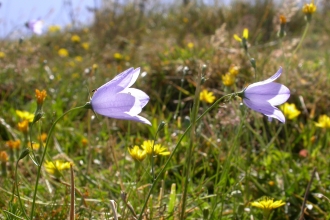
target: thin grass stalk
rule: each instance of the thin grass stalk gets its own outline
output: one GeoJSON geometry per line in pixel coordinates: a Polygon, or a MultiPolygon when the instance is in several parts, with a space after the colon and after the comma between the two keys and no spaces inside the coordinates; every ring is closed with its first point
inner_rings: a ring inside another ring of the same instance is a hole
{"type": "Polygon", "coordinates": [[[301,213],[299,219],[299,220],[303,220],[304,218],[304,213],[305,207],[307,200],[307,198],[310,192],[311,185],[315,176],[316,171],[316,167],[314,167],[312,173],[311,178],[307,186],[304,197],[301,209],[301,213]]]}
{"type": "Polygon", "coordinates": [[[192,126],[191,127],[191,132],[189,140],[189,145],[187,149],[186,156],[186,164],[184,182],[183,189],[183,193],[181,203],[181,208],[180,219],[183,220],[185,217],[185,210],[187,197],[188,187],[190,180],[190,175],[191,163],[193,163],[193,151],[195,139],[195,136],[196,120],[198,112],[200,99],[200,92],[202,76],[202,71],[201,71],[198,76],[198,81],[195,92],[194,102],[191,115],[192,126]]]}
{"type": "MultiPolygon", "coordinates": [[[[217,191],[216,196],[212,206],[213,206],[212,212],[211,213],[210,218],[211,220],[215,210],[215,207],[217,204],[218,197],[221,196],[223,199],[222,195],[226,185],[226,181],[225,181],[228,176],[228,174],[230,169],[230,165],[235,151],[236,152],[237,150],[238,140],[247,115],[245,112],[244,114],[241,121],[234,139],[232,147],[231,147],[225,162],[223,170],[219,181],[217,185],[218,185],[218,193],[217,191]]],[[[219,216],[222,216],[223,207],[224,203],[222,198],[221,205],[221,207],[219,216]]]]}
{"type": "Polygon", "coordinates": [[[307,21],[306,26],[303,33],[301,40],[300,39],[299,43],[295,49],[292,54],[292,58],[301,46],[303,41],[305,38],[309,28],[309,21],[308,23],[307,21]]]}
{"type": "Polygon", "coordinates": [[[74,220],[75,218],[75,189],[74,174],[73,167],[71,163],[70,162],[70,166],[71,182],[71,195],[70,212],[70,220],[74,220]]]}
{"type": "MultiPolygon", "coordinates": [[[[174,115],[173,119],[174,118],[176,120],[178,116],[178,114],[181,108],[182,92],[181,88],[179,91],[177,108],[176,109],[174,115]]],[[[183,69],[183,74],[181,79],[181,83],[180,85],[182,89],[183,87],[183,85],[186,73],[187,73],[188,69],[189,68],[185,67],[183,69]]]]}
{"type": "Polygon", "coordinates": [[[31,208],[30,219],[33,219],[34,215],[35,206],[37,190],[38,189],[38,185],[41,173],[41,168],[45,157],[50,140],[52,134],[58,121],[62,119],[63,117],[69,113],[74,111],[77,110],[85,109],[86,107],[89,103],[87,103],[83,106],[73,108],[64,113],[53,123],[48,133],[44,151],[43,152],[41,159],[38,164],[37,176],[35,186],[33,197],[32,206],[31,208]]]}
{"type": "Polygon", "coordinates": [[[20,207],[26,219],[29,219],[27,215],[24,207],[21,200],[19,192],[19,187],[17,174],[17,170],[18,164],[20,160],[19,158],[16,163],[15,172],[15,182],[17,194],[18,199],[20,206],[20,207]]]}
{"type": "MultiPolygon", "coordinates": [[[[190,124],[187,128],[182,135],[179,140],[169,157],[165,163],[163,167],[157,176],[155,180],[151,186],[147,196],[146,199],[145,203],[144,203],[139,216],[138,220],[142,220],[143,215],[142,215],[146,207],[147,203],[148,200],[152,192],[160,178],[163,174],[167,167],[170,161],[174,155],[180,144],[183,139],[190,130],[192,125],[190,124]]],[[[215,102],[207,109],[203,112],[201,116],[196,120],[196,124],[197,123],[211,110],[220,103],[220,101],[224,100],[226,98],[236,96],[236,93],[230,93],[232,94],[228,94],[220,98],[215,102]]]]}

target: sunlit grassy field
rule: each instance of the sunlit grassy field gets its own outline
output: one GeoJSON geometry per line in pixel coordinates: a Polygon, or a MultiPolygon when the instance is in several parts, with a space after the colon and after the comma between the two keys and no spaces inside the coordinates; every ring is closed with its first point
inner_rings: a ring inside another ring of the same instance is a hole
{"type": "Polygon", "coordinates": [[[277,5],[270,0],[251,3],[235,1],[229,6],[210,6],[194,1],[186,5],[140,5],[136,4],[116,5],[95,12],[95,22],[92,26],[66,29],[53,26],[42,35],[18,40],[1,40],[0,45],[0,160],[1,164],[0,193],[0,219],[246,219],[330,219],[330,171],[329,167],[330,131],[330,23],[330,6],[327,1],[319,2],[314,13],[313,5],[298,4],[296,0],[277,5]],[[141,68],[139,77],[131,87],[144,91],[151,99],[139,115],[150,121],[151,125],[133,121],[105,117],[97,113],[97,109],[78,108],[89,102],[99,87],[130,67],[141,68]],[[247,107],[237,93],[252,84],[267,79],[277,72],[281,66],[284,72],[276,81],[290,89],[290,97],[285,104],[279,106],[285,117],[285,124],[274,118],[270,121],[266,116],[247,107]]]}

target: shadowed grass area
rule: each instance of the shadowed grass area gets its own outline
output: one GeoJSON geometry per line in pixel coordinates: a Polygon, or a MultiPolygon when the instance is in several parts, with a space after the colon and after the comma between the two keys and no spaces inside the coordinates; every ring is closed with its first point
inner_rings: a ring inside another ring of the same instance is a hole
{"type": "Polygon", "coordinates": [[[25,219],[31,215],[32,203],[38,167],[50,128],[59,117],[69,110],[89,102],[94,90],[112,79],[121,72],[131,67],[141,67],[141,73],[133,87],[145,91],[151,99],[140,115],[151,121],[152,126],[134,122],[103,117],[85,109],[70,112],[59,121],[49,139],[45,160],[59,165],[52,171],[42,166],[33,215],[35,219],[67,219],[70,211],[70,173],[68,164],[60,166],[64,161],[73,163],[75,186],[75,218],[80,219],[177,219],[252,219],[261,219],[266,216],[265,210],[251,205],[252,201],[269,201],[265,197],[286,203],[269,212],[269,219],[298,219],[306,196],[305,219],[329,219],[329,213],[329,138],[330,120],[321,115],[330,116],[329,24],[329,4],[319,5],[308,26],[300,5],[292,3],[277,5],[271,1],[257,1],[252,4],[235,0],[230,6],[214,7],[198,3],[191,3],[185,6],[177,5],[153,5],[152,10],[143,11],[136,5],[114,6],[95,12],[95,22],[92,26],[75,30],[49,31],[43,35],[19,41],[4,40],[0,42],[0,121],[1,196],[0,200],[1,218],[12,219],[25,219]],[[238,92],[250,84],[267,79],[275,73],[281,65],[284,73],[277,81],[287,86],[292,93],[288,102],[295,106],[286,110],[284,106],[280,107],[286,118],[286,123],[282,124],[276,120],[270,121],[264,116],[241,105],[241,99],[227,94],[238,92]],[[16,109],[34,114],[37,108],[35,89],[44,90],[48,93],[42,106],[43,116],[37,123],[29,122],[26,133],[19,124],[25,120],[17,114],[16,109]],[[152,140],[173,154],[165,155],[154,153],[144,155],[140,161],[127,150],[137,145],[141,151],[146,148],[147,140],[152,140]],[[281,39],[277,34],[280,30],[280,15],[286,15],[285,36],[281,39]],[[246,45],[233,39],[235,34],[242,38],[243,28],[249,29],[246,45]],[[25,148],[30,148],[29,156],[19,160],[15,176],[16,163],[25,148]],[[211,104],[225,95],[229,95],[210,109],[211,104]],[[205,97],[201,98],[197,91],[204,91],[205,97]],[[115,211],[110,199],[117,204],[115,211]],[[256,64],[255,69],[251,61],[252,57],[256,64]],[[18,148],[12,141],[18,141],[18,148]],[[307,185],[314,178],[308,190],[307,185]],[[20,200],[17,195],[17,184],[20,200]]]}

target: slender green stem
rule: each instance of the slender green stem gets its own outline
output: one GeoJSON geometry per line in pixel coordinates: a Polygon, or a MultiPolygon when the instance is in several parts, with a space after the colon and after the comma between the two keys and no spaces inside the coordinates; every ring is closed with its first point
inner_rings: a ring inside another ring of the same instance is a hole
{"type": "Polygon", "coordinates": [[[185,211],[187,196],[189,182],[190,178],[189,179],[190,174],[191,164],[193,161],[193,154],[192,156],[195,139],[194,141],[195,134],[196,122],[200,99],[201,79],[202,78],[201,73],[198,77],[198,79],[199,83],[198,83],[196,88],[194,100],[194,104],[192,109],[191,118],[192,123],[191,124],[191,134],[189,140],[189,145],[187,149],[186,158],[185,178],[184,179],[183,192],[181,201],[181,205],[180,220],[184,220],[185,216],[185,211]]]}
{"type": "Polygon", "coordinates": [[[17,172],[18,163],[20,160],[18,159],[16,163],[15,172],[15,183],[17,192],[18,202],[19,200],[20,207],[23,213],[27,220],[28,219],[29,219],[26,213],[25,209],[23,205],[20,197],[19,190],[17,172]]]}
{"type": "Polygon", "coordinates": [[[75,218],[75,185],[74,176],[74,172],[72,164],[70,164],[70,168],[71,180],[71,196],[70,213],[70,220],[74,220],[75,218]]]}
{"type": "MultiPolygon", "coordinates": [[[[182,91],[180,88],[179,93],[179,95],[177,107],[174,114],[174,119],[176,120],[178,116],[178,114],[181,108],[182,91]]],[[[182,78],[181,81],[181,88],[183,88],[183,85],[186,73],[187,70],[185,68],[187,67],[184,67],[183,72],[182,78]]]]}
{"type": "MultiPolygon", "coordinates": [[[[218,183],[219,187],[218,193],[216,195],[213,206],[212,212],[210,216],[210,218],[211,220],[215,210],[215,206],[217,205],[217,200],[219,196],[222,196],[222,191],[224,190],[228,176],[229,171],[231,162],[234,154],[237,150],[238,149],[236,149],[238,145],[237,143],[244,124],[246,117],[247,114],[245,112],[238,128],[233,144],[229,151],[228,155],[226,156],[226,160],[222,171],[220,179],[218,183]]],[[[220,216],[222,216],[224,202],[222,200],[221,205],[222,203],[220,210],[220,216]]]]}
{"type": "Polygon", "coordinates": [[[155,179],[154,164],[154,148],[157,136],[158,136],[160,130],[164,127],[165,123],[162,121],[160,125],[159,125],[155,135],[154,138],[152,147],[151,162],[151,167],[152,177],[152,181],[153,183],[155,179]]]}
{"type": "MultiPolygon", "coordinates": [[[[180,138],[178,142],[173,150],[171,154],[165,163],[163,167],[157,176],[150,189],[147,196],[144,204],[140,213],[138,220],[142,220],[143,215],[142,215],[145,209],[150,196],[153,190],[160,178],[162,176],[166,169],[170,161],[174,155],[180,144],[183,139],[190,130],[192,126],[192,124],[190,124],[184,132],[180,138]]],[[[233,94],[228,94],[220,98],[212,105],[206,110],[202,113],[200,117],[196,120],[196,124],[197,123],[211,110],[216,106],[223,100],[226,98],[231,97],[234,95],[236,95],[236,93],[231,93],[233,94]]]]}
{"type": "Polygon", "coordinates": [[[292,54],[292,56],[295,55],[295,54],[301,46],[304,39],[305,38],[309,28],[309,22],[307,22],[306,26],[301,39],[299,42],[299,43],[295,49],[292,54]]]}
{"type": "Polygon", "coordinates": [[[30,219],[32,220],[34,215],[34,211],[35,207],[36,197],[38,186],[42,166],[46,153],[50,140],[52,134],[58,121],[62,119],[64,116],[73,111],[78,110],[89,108],[86,106],[90,104],[88,103],[83,106],[77,107],[69,110],[62,115],[57,119],[55,120],[50,129],[48,133],[46,142],[44,150],[40,161],[38,161],[38,166],[37,175],[34,193],[33,196],[32,206],[31,208],[30,219]]]}

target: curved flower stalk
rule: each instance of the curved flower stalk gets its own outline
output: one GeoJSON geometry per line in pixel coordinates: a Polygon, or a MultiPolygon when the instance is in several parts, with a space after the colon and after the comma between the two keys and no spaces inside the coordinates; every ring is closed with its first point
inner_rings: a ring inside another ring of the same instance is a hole
{"type": "MultiPolygon", "coordinates": [[[[134,88],[130,88],[138,78],[140,72],[140,68],[135,69],[131,68],[118,75],[112,80],[100,87],[95,91],[91,101],[86,103],[85,105],[73,108],[67,111],[54,121],[48,133],[45,146],[40,161],[38,161],[38,168],[30,215],[30,219],[33,219],[34,215],[36,196],[38,189],[38,185],[40,177],[41,169],[49,144],[53,132],[57,123],[66,115],[74,111],[84,109],[90,109],[99,114],[109,117],[118,119],[131,120],[140,122],[151,125],[151,123],[146,119],[138,115],[142,110],[142,108],[149,102],[149,96],[142,91],[134,88]]],[[[42,103],[45,97],[41,97],[37,96],[37,102],[39,106],[39,98],[43,98],[42,103]]],[[[28,153],[28,151],[21,158],[25,157],[28,153]]]]}
{"type": "Polygon", "coordinates": [[[281,111],[275,106],[280,105],[286,102],[290,96],[290,90],[285,86],[281,84],[273,82],[282,74],[282,67],[281,66],[277,72],[274,75],[268,79],[260,82],[254,83],[245,88],[243,91],[238,94],[243,100],[244,104],[251,109],[261,113],[271,118],[275,118],[285,124],[285,117],[281,111]]]}
{"type": "Polygon", "coordinates": [[[90,102],[92,110],[98,114],[113,118],[127,120],[131,120],[141,122],[150,125],[152,124],[145,118],[138,115],[142,110],[143,107],[147,104],[149,100],[149,96],[141,90],[133,88],[129,88],[134,84],[138,77],[140,72],[140,68],[131,68],[126,70],[107,83],[100,87],[95,91],[93,96],[90,102]]]}

